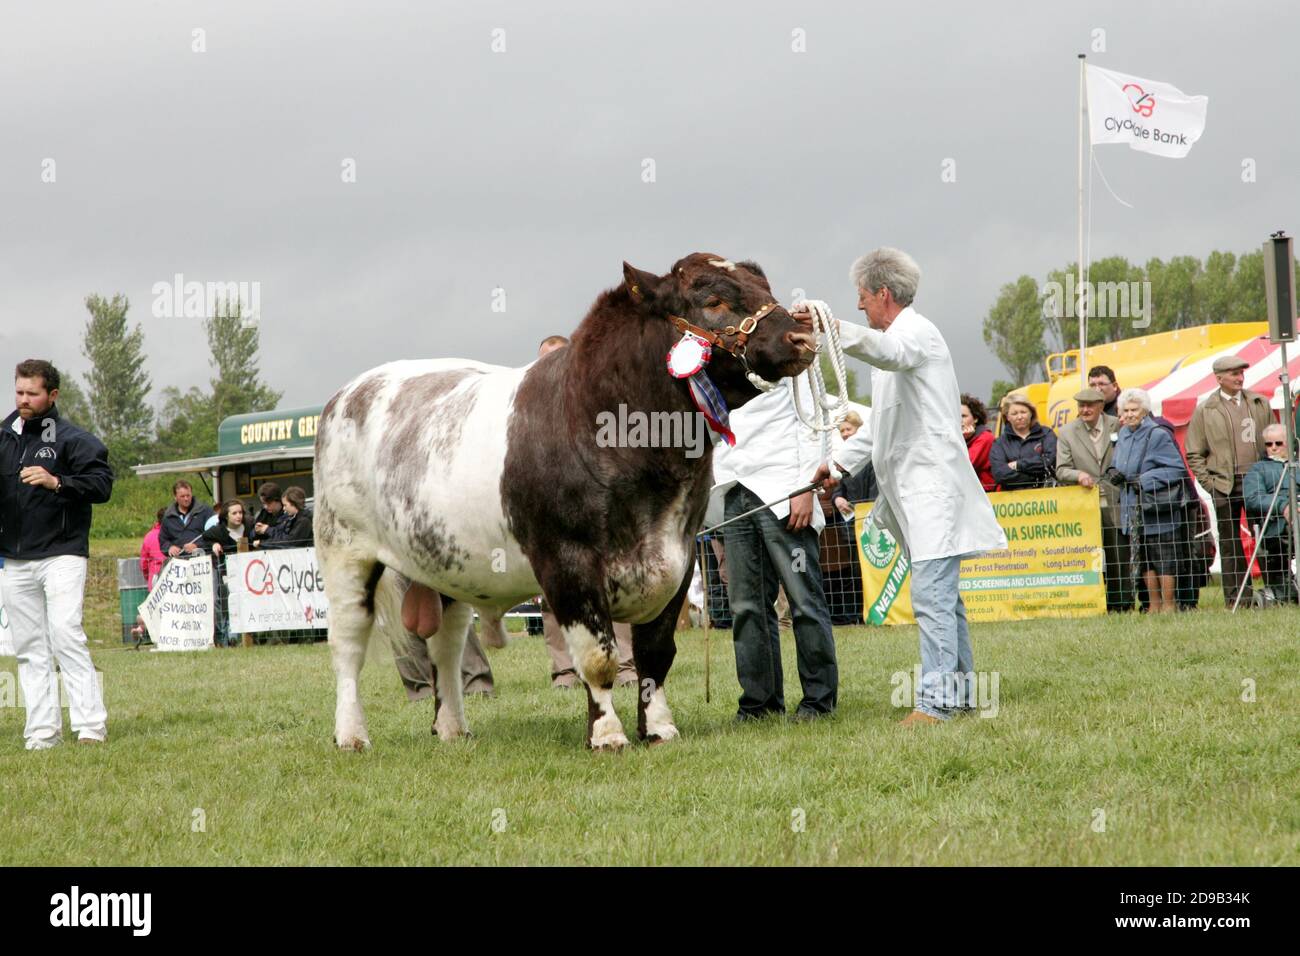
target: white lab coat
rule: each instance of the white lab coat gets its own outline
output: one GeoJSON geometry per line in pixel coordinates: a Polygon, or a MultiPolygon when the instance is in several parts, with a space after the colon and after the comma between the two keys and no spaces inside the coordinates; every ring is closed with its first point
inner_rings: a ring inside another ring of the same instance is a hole
{"type": "Polygon", "coordinates": [[[910,307],[904,309],[885,332],[840,321],[840,340],[846,353],[871,365],[872,414],[870,423],[847,441],[834,461],[851,474],[873,460],[880,495],[873,511],[874,522],[905,544],[913,562],[1006,549],[1007,541],[969,459],[967,448],[960,432],[960,392],[948,347],[937,327],[910,307]]]}
{"type": "MultiPolygon", "coordinates": [[[[714,487],[711,493],[706,522],[709,527],[724,520],[724,495],[738,481],[765,502],[777,501],[770,509],[778,519],[788,518],[790,507],[785,495],[811,481],[819,465],[826,457],[819,434],[799,423],[794,407],[792,388],[799,387],[801,404],[805,414],[812,415],[814,407],[805,375],[793,379],[782,379],[777,388],[761,394],[730,414],[730,425],[736,439],[735,447],[720,442],[715,446],[713,459],[714,487]]],[[[811,525],[819,533],[826,523],[819,501],[814,500],[811,525]]]]}

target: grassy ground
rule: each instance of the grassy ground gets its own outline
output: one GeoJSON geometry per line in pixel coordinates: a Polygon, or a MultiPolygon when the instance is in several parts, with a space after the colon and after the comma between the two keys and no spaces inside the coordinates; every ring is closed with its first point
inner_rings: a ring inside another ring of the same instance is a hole
{"type": "MultiPolygon", "coordinates": [[[[712,632],[712,701],[704,701],[704,653],[701,632],[679,634],[681,649],[668,686],[683,739],[660,747],[597,756],[582,750],[585,704],[580,695],[549,690],[542,642],[524,637],[492,655],[500,697],[467,706],[474,739],[447,746],[430,737],[431,704],[407,704],[391,665],[371,662],[361,682],[375,748],[366,754],[339,754],[331,745],[333,694],[327,647],[318,644],[163,655],[96,646],[110,710],[110,743],[101,749],[68,745],[41,754],[22,751],[20,708],[0,707],[0,864],[644,864],[1300,864],[1300,694],[1299,609],[1257,612],[1234,618],[1208,610],[1185,616],[988,625],[974,627],[977,667],[999,674],[998,713],[909,732],[897,728],[891,677],[916,663],[916,629],[840,629],[841,697],[838,717],[818,725],[732,725],[736,689],[729,635],[712,632]]],[[[622,689],[615,701],[626,723],[634,719],[634,691],[622,689]]],[[[797,703],[796,667],[787,653],[787,704],[797,703]]],[[[13,659],[3,659],[0,676],[11,696],[13,659]]]]}

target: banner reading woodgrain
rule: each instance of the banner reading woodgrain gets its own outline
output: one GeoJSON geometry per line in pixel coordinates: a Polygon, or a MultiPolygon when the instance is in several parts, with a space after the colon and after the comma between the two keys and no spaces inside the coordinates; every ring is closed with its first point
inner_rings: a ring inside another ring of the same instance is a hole
{"type": "MultiPolygon", "coordinates": [[[[987,496],[1008,539],[1008,549],[965,560],[961,566],[960,588],[969,620],[974,622],[1052,617],[1083,617],[1105,614],[1101,525],[1097,488],[1066,487],[994,493],[987,496]]],[[[910,563],[890,535],[866,521],[873,505],[862,502],[856,506],[855,527],[863,579],[864,619],[871,625],[914,623],[910,595],[910,563]]]]}

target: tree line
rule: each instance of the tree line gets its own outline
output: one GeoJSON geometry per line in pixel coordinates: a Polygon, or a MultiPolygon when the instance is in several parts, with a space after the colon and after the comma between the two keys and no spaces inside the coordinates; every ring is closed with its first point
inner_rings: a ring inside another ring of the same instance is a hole
{"type": "Polygon", "coordinates": [[[216,454],[218,424],[230,415],[275,409],[283,395],[262,383],[258,366],[259,332],[255,323],[244,323],[240,303],[218,302],[212,316],[202,320],[213,374],[206,387],[192,386],[186,391],[170,386],[161,391],[161,406],[156,410],[150,400],[152,385],[141,326],[128,321],[129,299],[120,294],[108,299],[94,293],[84,300],[89,316],[82,336],[82,351],[90,366],[83,383],[64,371],[57,405],[62,416],[93,431],[108,447],[111,466],[120,479],[131,474],[130,467],[144,462],[195,458],[216,454]]]}
{"type": "MultiPolygon", "coordinates": [[[[1238,255],[1231,252],[1212,251],[1203,261],[1194,256],[1180,256],[1169,259],[1151,258],[1142,266],[1117,255],[1091,262],[1086,276],[1094,291],[1088,319],[1088,345],[1214,323],[1255,322],[1267,320],[1262,250],[1238,255]]],[[[1078,287],[1077,263],[1049,272],[1042,285],[1026,274],[1002,286],[983,323],[983,338],[1010,374],[1010,381],[996,380],[992,392],[994,403],[1014,387],[1045,379],[1044,360],[1047,354],[1079,347],[1077,311],[1064,293],[1078,287]]]]}

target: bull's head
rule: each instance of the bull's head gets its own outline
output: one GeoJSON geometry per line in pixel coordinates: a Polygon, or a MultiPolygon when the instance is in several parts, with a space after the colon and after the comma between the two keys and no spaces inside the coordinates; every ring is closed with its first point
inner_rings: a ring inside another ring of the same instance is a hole
{"type": "Polygon", "coordinates": [[[734,262],[713,254],[694,253],[678,261],[666,276],[655,276],[624,263],[625,285],[632,300],[664,321],[668,328],[685,323],[712,335],[714,343],[708,372],[732,407],[738,407],[759,392],[745,375],[748,370],[769,381],[800,374],[815,360],[815,342],[811,334],[793,320],[787,310],[777,304],[762,268],[750,261],[734,262]]]}

